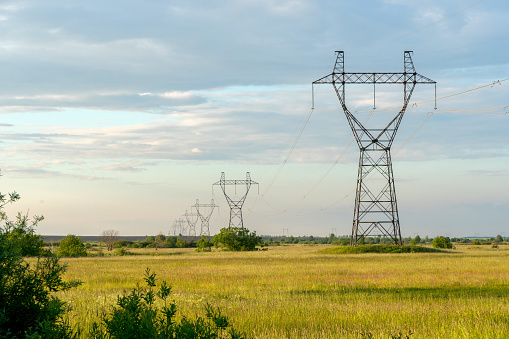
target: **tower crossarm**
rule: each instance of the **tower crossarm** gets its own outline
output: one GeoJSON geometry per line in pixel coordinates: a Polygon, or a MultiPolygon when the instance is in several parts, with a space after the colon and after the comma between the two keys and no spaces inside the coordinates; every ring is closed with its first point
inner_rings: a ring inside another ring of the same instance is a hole
{"type": "Polygon", "coordinates": [[[312,84],[404,84],[410,82],[417,84],[435,84],[437,82],[417,73],[369,73],[365,72],[357,73],[345,73],[347,72],[337,73],[334,72],[326,76],[313,82],[312,84]]]}
{"type": "Polygon", "coordinates": [[[321,78],[313,82],[312,85],[325,84],[332,84],[360,149],[390,149],[393,141],[409,102],[414,89],[417,84],[436,84],[435,81],[415,72],[415,68],[412,59],[412,51],[404,51],[404,72],[397,72],[393,73],[383,72],[358,72],[356,73],[344,72],[344,51],[336,51],[337,55],[336,62],[332,73],[321,78]],[[403,84],[403,106],[399,112],[383,129],[377,130],[368,129],[351,113],[347,107],[346,103],[345,86],[348,84],[403,84]]]}

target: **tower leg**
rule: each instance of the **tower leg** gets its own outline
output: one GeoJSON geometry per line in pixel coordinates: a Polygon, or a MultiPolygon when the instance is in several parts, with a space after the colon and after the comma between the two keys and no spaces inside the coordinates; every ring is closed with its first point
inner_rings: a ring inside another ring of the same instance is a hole
{"type": "Polygon", "coordinates": [[[393,173],[390,149],[360,149],[359,167],[356,192],[354,212],[351,241],[351,245],[358,245],[363,239],[369,235],[381,235],[388,238],[395,244],[402,244],[393,173]]]}

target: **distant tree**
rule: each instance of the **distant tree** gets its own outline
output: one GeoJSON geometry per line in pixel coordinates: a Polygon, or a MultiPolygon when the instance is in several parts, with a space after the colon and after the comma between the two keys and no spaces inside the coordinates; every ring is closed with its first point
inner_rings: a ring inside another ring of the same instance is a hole
{"type": "Polygon", "coordinates": [[[199,239],[197,243],[197,247],[196,251],[199,252],[210,252],[213,244],[210,240],[210,238],[206,236],[202,235],[200,241],[199,239]]]}
{"type": "Polygon", "coordinates": [[[472,244],[475,245],[481,245],[481,242],[477,239],[473,241],[472,244]]]}
{"type": "Polygon", "coordinates": [[[414,245],[419,244],[421,241],[421,239],[419,235],[415,235],[417,236],[413,239],[412,238],[411,244],[414,245]]]}
{"type": "Polygon", "coordinates": [[[184,248],[186,247],[186,243],[180,238],[178,238],[176,242],[176,247],[180,248],[184,248]]]}
{"type": "Polygon", "coordinates": [[[494,240],[494,242],[498,243],[503,242],[503,237],[501,235],[497,235],[494,240]]]}
{"type": "Polygon", "coordinates": [[[440,237],[435,237],[432,244],[433,248],[452,248],[452,243],[448,237],[438,236],[440,237]]]}
{"type": "Polygon", "coordinates": [[[217,248],[222,248],[229,251],[251,251],[255,250],[257,246],[262,244],[262,238],[256,235],[256,232],[250,232],[247,228],[239,227],[229,227],[220,229],[220,233],[215,235],[213,239],[214,246],[217,248]]]}
{"type": "Polygon", "coordinates": [[[101,236],[100,238],[102,242],[104,242],[107,247],[107,251],[112,251],[113,248],[117,239],[119,232],[118,230],[109,229],[101,232],[101,236]]]}
{"type": "Polygon", "coordinates": [[[57,252],[57,256],[72,257],[76,257],[87,256],[87,252],[84,244],[81,238],[75,235],[69,234],[63,239],[59,242],[59,246],[57,252]]]}
{"type": "Polygon", "coordinates": [[[162,233],[159,233],[155,238],[154,243],[154,247],[155,245],[156,250],[160,247],[164,247],[165,243],[164,242],[166,238],[162,233]]]}
{"type": "Polygon", "coordinates": [[[169,236],[164,240],[165,246],[166,247],[170,248],[174,248],[176,247],[177,237],[173,236],[169,236]]]}

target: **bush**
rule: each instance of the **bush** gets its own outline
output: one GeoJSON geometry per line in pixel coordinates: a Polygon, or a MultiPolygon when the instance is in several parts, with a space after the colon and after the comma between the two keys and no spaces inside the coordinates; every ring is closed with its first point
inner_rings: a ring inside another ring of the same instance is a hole
{"type": "Polygon", "coordinates": [[[12,243],[15,247],[19,249],[21,256],[46,256],[50,254],[47,250],[44,249],[45,244],[42,236],[35,233],[35,228],[44,217],[35,216],[31,222],[27,214],[18,213],[16,219],[13,221],[9,221],[4,215],[5,223],[4,232],[8,241],[12,243]]]}
{"type": "Polygon", "coordinates": [[[452,248],[452,243],[448,237],[447,237],[440,236],[433,239],[433,243],[432,244],[433,248],[452,248]]]}
{"type": "Polygon", "coordinates": [[[202,235],[200,241],[199,239],[197,243],[197,247],[196,251],[199,252],[211,252],[211,248],[213,244],[210,240],[209,237],[202,235]]]}
{"type": "Polygon", "coordinates": [[[70,234],[63,239],[59,242],[59,246],[57,252],[57,256],[72,257],[76,257],[87,256],[87,252],[84,244],[80,237],[70,234]]]}
{"type": "Polygon", "coordinates": [[[222,248],[229,251],[251,251],[256,250],[256,246],[261,245],[262,243],[262,238],[256,235],[256,232],[252,232],[250,233],[248,229],[239,227],[229,227],[221,229],[219,234],[215,235],[213,239],[214,246],[217,248],[222,248]]]}
{"type": "MultiPolygon", "coordinates": [[[[81,283],[77,281],[64,282],[62,276],[66,269],[65,265],[60,264],[58,258],[54,256],[48,251],[43,251],[41,237],[35,234],[34,227],[42,218],[35,217],[31,225],[27,224],[28,216],[19,213],[15,222],[6,221],[5,227],[0,227],[0,338],[73,338],[75,334],[64,320],[63,315],[66,310],[65,303],[50,294],[55,292],[69,289],[81,283]],[[39,255],[42,254],[48,256],[34,261],[28,262],[23,259],[23,255],[39,255]]],[[[12,193],[8,197],[0,193],[0,217],[3,221],[8,219],[3,211],[2,207],[19,199],[19,195],[12,193]]]]}
{"type": "Polygon", "coordinates": [[[236,331],[231,325],[227,317],[221,314],[221,311],[206,304],[205,309],[206,318],[198,317],[194,320],[184,317],[176,321],[177,306],[174,301],[167,300],[171,293],[171,287],[162,280],[158,292],[154,291],[156,284],[156,275],[147,268],[144,279],[149,288],[138,287],[129,293],[117,297],[117,305],[104,319],[101,323],[94,322],[88,337],[97,339],[114,338],[198,338],[206,339],[221,338],[241,339],[246,338],[245,334],[236,331]],[[160,299],[163,304],[160,308],[155,307],[156,297],[160,299]]]}

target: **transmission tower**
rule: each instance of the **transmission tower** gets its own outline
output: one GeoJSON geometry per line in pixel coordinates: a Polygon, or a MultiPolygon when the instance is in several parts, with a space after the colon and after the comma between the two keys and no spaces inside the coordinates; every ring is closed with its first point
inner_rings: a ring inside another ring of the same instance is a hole
{"type": "Polygon", "coordinates": [[[345,114],[360,150],[359,165],[351,240],[351,245],[357,245],[362,238],[376,232],[391,239],[394,244],[402,244],[400,228],[390,150],[397,131],[407,107],[416,84],[435,84],[435,94],[436,92],[436,82],[415,72],[412,60],[412,51],[404,51],[404,73],[344,73],[344,51],[337,51],[336,61],[332,73],[313,82],[313,84],[332,84],[345,114]],[[382,129],[367,129],[346,107],[345,84],[399,84],[403,84],[403,105],[398,114],[382,129]],[[383,183],[375,189],[372,183],[377,179],[383,183]],[[371,182],[366,181],[368,176],[375,176],[371,182]]]}
{"type": "Polygon", "coordinates": [[[215,204],[213,199],[212,199],[210,204],[200,204],[197,198],[195,206],[193,206],[196,210],[199,217],[201,221],[201,228],[200,235],[205,235],[209,237],[210,237],[209,222],[210,219],[212,214],[215,207],[219,207],[215,204]]]}
{"type": "Polygon", "coordinates": [[[212,185],[220,185],[222,190],[229,205],[230,209],[230,214],[229,227],[237,227],[244,228],[243,223],[242,208],[250,188],[252,184],[258,185],[258,183],[252,180],[251,180],[249,171],[246,174],[246,180],[225,180],[225,173],[221,171],[221,179],[212,185]],[[240,200],[234,200],[229,197],[226,191],[226,185],[235,185],[235,191],[237,185],[246,185],[246,191],[240,200]]]}
{"type": "Polygon", "coordinates": [[[185,217],[187,221],[188,225],[189,233],[188,235],[191,237],[196,237],[196,231],[195,226],[199,219],[199,215],[191,212],[192,213],[188,213],[187,209],[185,212],[185,217]]]}

